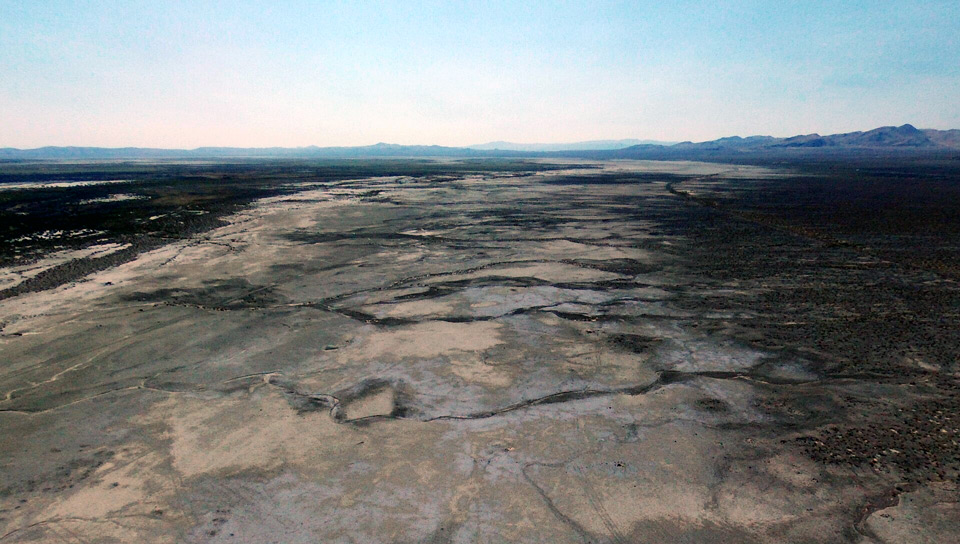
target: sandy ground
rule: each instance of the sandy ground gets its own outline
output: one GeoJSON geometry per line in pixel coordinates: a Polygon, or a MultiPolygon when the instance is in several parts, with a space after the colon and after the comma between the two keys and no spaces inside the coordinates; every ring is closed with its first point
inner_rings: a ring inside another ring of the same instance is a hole
{"type": "MultiPolygon", "coordinates": [[[[804,351],[765,348],[699,323],[731,323],[752,319],[797,321],[713,303],[729,293],[754,297],[758,286],[710,283],[698,276],[683,248],[694,242],[676,224],[691,204],[670,191],[660,173],[741,180],[783,175],[766,169],[690,163],[616,162],[594,169],[520,176],[477,176],[442,182],[407,177],[359,180],[260,201],[214,231],[143,254],[135,260],[59,288],[0,300],[0,430],[0,542],[792,542],[946,542],[960,539],[956,482],[943,478],[903,487],[906,474],[853,464],[824,463],[802,448],[796,437],[829,424],[845,391],[874,396],[876,385],[827,376],[804,351]],[[631,183],[572,183],[569,175],[649,175],[631,183]]],[[[31,270],[2,270],[1,281],[11,282],[31,270]]]]}

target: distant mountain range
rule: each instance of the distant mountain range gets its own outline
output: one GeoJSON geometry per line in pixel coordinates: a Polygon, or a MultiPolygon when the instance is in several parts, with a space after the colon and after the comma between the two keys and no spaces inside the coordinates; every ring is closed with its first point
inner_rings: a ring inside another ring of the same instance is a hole
{"type": "Polygon", "coordinates": [[[768,136],[730,137],[699,143],[683,142],[675,144],[637,140],[602,140],[563,144],[520,144],[497,142],[468,147],[451,147],[427,145],[403,145],[380,143],[368,146],[343,147],[255,148],[205,147],[187,150],[150,148],[46,147],[31,149],[0,148],[0,160],[32,160],[167,159],[269,158],[308,158],[445,157],[572,157],[606,159],[621,158],[650,159],[694,159],[808,155],[854,153],[939,153],[960,154],[960,130],[919,129],[907,124],[898,127],[888,126],[867,131],[828,135],[811,134],[782,138],[768,136]]]}
{"type": "Polygon", "coordinates": [[[897,127],[891,126],[877,128],[866,132],[854,132],[822,136],[818,134],[800,135],[787,138],[777,138],[766,136],[755,136],[746,138],[734,137],[722,138],[714,141],[698,143],[685,142],[675,145],[679,149],[748,149],[837,147],[842,148],[888,148],[892,147],[911,148],[926,148],[941,147],[960,148],[960,130],[940,130],[928,129],[920,130],[909,124],[897,127]]]}
{"type": "Polygon", "coordinates": [[[644,145],[597,153],[581,152],[581,156],[598,158],[669,159],[714,159],[759,158],[822,157],[843,155],[938,154],[960,155],[960,130],[918,129],[909,124],[899,126],[886,126],[863,132],[855,132],[827,135],[811,134],[780,138],[768,136],[730,137],[699,143],[683,142],[668,147],[644,145]]]}
{"type": "Polygon", "coordinates": [[[677,143],[653,140],[621,139],[619,140],[596,140],[567,143],[536,143],[528,144],[499,141],[476,145],[466,146],[470,149],[485,150],[527,151],[540,152],[567,151],[596,150],[609,150],[622,149],[639,145],[650,145],[669,146],[677,143]]]}

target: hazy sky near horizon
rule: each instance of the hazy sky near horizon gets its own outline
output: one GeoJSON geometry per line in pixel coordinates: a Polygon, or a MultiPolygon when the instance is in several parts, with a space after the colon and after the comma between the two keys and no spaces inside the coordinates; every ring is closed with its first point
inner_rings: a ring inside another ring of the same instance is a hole
{"type": "Polygon", "coordinates": [[[550,142],[621,138],[701,141],[729,135],[831,133],[910,123],[922,128],[960,128],[960,1],[950,1],[512,2],[149,2],[0,0],[0,148],[63,145],[148,147],[358,145],[376,143],[467,145],[489,141],[550,142]]]}

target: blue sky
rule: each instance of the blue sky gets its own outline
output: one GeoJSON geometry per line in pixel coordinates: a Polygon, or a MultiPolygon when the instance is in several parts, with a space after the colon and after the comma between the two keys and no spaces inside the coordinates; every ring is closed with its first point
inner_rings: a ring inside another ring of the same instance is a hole
{"type": "Polygon", "coordinates": [[[924,128],[960,128],[960,5],[959,1],[581,2],[286,2],[268,3],[226,2],[89,2],[0,0],[0,146],[28,147],[60,145],[191,147],[206,145],[245,146],[358,145],[379,142],[465,145],[487,141],[554,142],[609,138],[704,140],[728,135],[830,133],[908,122],[924,128]]]}

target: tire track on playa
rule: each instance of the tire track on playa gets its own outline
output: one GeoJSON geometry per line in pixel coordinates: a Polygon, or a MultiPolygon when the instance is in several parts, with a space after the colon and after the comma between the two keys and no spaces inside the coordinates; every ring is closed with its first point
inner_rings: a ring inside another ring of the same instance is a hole
{"type": "Polygon", "coordinates": [[[539,466],[551,468],[561,468],[566,464],[562,463],[541,463],[537,462],[524,465],[521,469],[521,474],[524,479],[535,491],[539,496],[549,511],[561,522],[572,529],[581,539],[584,544],[588,544],[592,542],[592,538],[589,532],[577,522],[562,512],[543,488],[539,486],[527,472],[528,468],[534,466],[539,466]]]}

